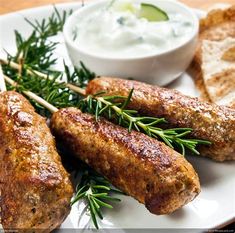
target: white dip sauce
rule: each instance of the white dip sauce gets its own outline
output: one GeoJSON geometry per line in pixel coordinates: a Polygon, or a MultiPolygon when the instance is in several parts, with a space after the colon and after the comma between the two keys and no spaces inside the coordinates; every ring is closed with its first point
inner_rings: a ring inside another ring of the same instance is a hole
{"type": "Polygon", "coordinates": [[[134,57],[139,57],[145,55],[149,55],[163,52],[175,47],[186,41],[193,29],[192,22],[183,15],[177,12],[166,12],[170,20],[158,22],[151,22],[144,18],[139,18],[135,12],[141,6],[132,4],[132,10],[124,10],[116,4],[111,5],[113,6],[108,6],[98,9],[92,11],[85,17],[78,19],[75,30],[76,35],[74,40],[77,44],[80,47],[87,52],[96,55],[111,57],[127,58],[134,57]]]}

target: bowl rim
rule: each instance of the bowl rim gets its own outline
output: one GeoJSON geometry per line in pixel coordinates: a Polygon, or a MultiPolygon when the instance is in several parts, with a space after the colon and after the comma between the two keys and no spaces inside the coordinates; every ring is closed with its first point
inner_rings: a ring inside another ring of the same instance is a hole
{"type": "Polygon", "coordinates": [[[159,57],[173,53],[182,48],[186,45],[188,44],[196,38],[197,38],[199,31],[199,20],[193,9],[182,3],[177,1],[167,0],[155,0],[157,5],[157,2],[167,2],[171,4],[174,4],[182,8],[183,10],[188,12],[191,16],[193,20],[193,31],[190,35],[186,40],[175,47],[159,53],[160,52],[147,55],[136,56],[132,57],[121,57],[109,56],[105,56],[101,54],[97,54],[88,52],[84,49],[74,42],[70,36],[70,29],[72,26],[73,19],[77,17],[82,13],[97,5],[103,4],[109,1],[110,0],[100,0],[96,1],[92,1],[81,7],[71,14],[67,19],[64,26],[63,31],[63,35],[66,43],[75,50],[82,54],[93,58],[107,60],[105,59],[111,60],[122,61],[148,59],[159,57]]]}

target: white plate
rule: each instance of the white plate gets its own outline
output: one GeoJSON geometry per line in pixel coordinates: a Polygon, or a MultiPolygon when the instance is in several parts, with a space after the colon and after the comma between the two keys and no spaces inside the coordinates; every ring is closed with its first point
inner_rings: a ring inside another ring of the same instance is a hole
{"type": "MultiPolygon", "coordinates": [[[[151,229],[160,229],[168,229],[167,232],[171,229],[186,229],[186,233],[189,229],[193,229],[197,232],[210,228],[220,227],[229,223],[235,220],[235,162],[217,163],[211,160],[204,158],[195,156],[188,158],[198,173],[200,178],[202,191],[198,197],[192,202],[181,209],[170,215],[164,216],[157,216],[152,214],[142,205],[132,198],[127,196],[121,196],[122,202],[118,204],[111,210],[105,210],[104,219],[100,224],[101,228],[105,228],[104,232],[109,232],[109,229],[120,229],[115,232],[125,232],[129,229],[143,229],[138,232],[144,232],[146,228],[151,229]]],[[[0,16],[0,43],[7,51],[14,52],[15,48],[14,33],[14,29],[18,30],[25,35],[29,35],[31,28],[25,21],[24,17],[31,19],[41,19],[49,16],[53,10],[52,5],[38,8],[31,9],[0,16]]],[[[89,217],[86,213],[82,215],[84,204],[83,202],[78,206],[73,206],[71,213],[61,226],[61,230],[89,228],[93,226],[89,217]]],[[[170,86],[177,89],[184,93],[192,96],[196,96],[197,92],[189,75],[185,73],[170,86]]],[[[77,9],[80,5],[76,3],[56,5],[58,9],[77,9]]],[[[55,56],[68,58],[63,43],[62,43],[55,56]]],[[[63,42],[62,36],[54,38],[63,42]]]]}

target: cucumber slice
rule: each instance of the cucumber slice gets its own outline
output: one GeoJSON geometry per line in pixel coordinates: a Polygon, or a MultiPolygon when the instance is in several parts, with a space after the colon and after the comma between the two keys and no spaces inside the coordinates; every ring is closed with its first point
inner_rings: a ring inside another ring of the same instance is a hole
{"type": "Polygon", "coordinates": [[[161,21],[165,21],[169,20],[169,18],[166,12],[165,12],[159,8],[151,4],[143,3],[141,3],[141,7],[139,15],[140,18],[144,18],[148,20],[149,21],[156,21],[154,22],[161,21]]]}

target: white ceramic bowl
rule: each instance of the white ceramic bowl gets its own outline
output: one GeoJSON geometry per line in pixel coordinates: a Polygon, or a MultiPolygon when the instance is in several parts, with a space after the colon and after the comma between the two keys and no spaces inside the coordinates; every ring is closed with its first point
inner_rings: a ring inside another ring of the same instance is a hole
{"type": "Polygon", "coordinates": [[[71,60],[76,67],[80,67],[80,60],[84,63],[86,67],[100,76],[109,76],[125,78],[133,78],[137,80],[161,86],[163,86],[171,82],[182,74],[188,67],[193,57],[195,52],[199,27],[198,18],[192,10],[183,4],[169,0],[134,0],[137,2],[143,2],[157,5],[158,6],[167,12],[173,11],[177,11],[189,19],[190,19],[193,25],[193,29],[187,40],[182,44],[180,44],[176,47],[165,52],[151,55],[134,58],[111,58],[103,56],[102,54],[98,55],[90,54],[83,48],[73,41],[73,32],[75,29],[75,25],[79,23],[78,18],[87,16],[92,11],[97,8],[97,9],[107,4],[107,0],[103,0],[90,3],[74,12],[67,20],[64,27],[64,35],[66,44],[71,60]]]}

